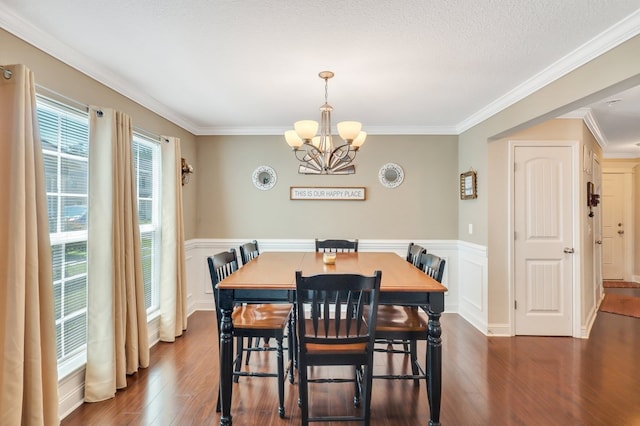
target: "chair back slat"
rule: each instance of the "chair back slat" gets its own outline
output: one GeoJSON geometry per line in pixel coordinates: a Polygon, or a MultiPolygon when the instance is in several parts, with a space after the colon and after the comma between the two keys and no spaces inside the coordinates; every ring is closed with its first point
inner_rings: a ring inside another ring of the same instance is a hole
{"type": "Polygon", "coordinates": [[[446,261],[440,257],[433,254],[428,253],[424,253],[420,255],[420,259],[418,267],[426,273],[437,281],[442,282],[443,275],[446,261]]]}
{"type": "Polygon", "coordinates": [[[260,254],[257,239],[252,241],[244,244],[240,246],[240,255],[243,265],[247,264],[247,263],[255,258],[260,254]]]}
{"type": "Polygon", "coordinates": [[[348,240],[335,239],[321,240],[315,239],[315,244],[316,252],[358,252],[358,239],[352,240],[354,241],[348,240]]]}
{"type": "Polygon", "coordinates": [[[233,273],[238,270],[238,263],[236,251],[232,247],[229,251],[216,254],[207,258],[214,296],[215,305],[218,324],[218,328],[220,327],[221,317],[221,312],[219,308],[219,292],[217,288],[218,283],[233,273]]]}
{"type": "Polygon", "coordinates": [[[303,348],[305,343],[324,344],[335,344],[372,343],[375,332],[370,328],[377,315],[377,309],[371,310],[372,306],[377,304],[381,274],[378,270],[375,275],[369,277],[355,274],[323,274],[304,277],[299,270],[296,274],[297,290],[296,294],[299,320],[299,339],[303,348]]]}
{"type": "Polygon", "coordinates": [[[414,265],[414,266],[419,267],[420,255],[428,252],[425,248],[412,242],[411,242],[408,247],[407,255],[406,260],[414,265]]]}

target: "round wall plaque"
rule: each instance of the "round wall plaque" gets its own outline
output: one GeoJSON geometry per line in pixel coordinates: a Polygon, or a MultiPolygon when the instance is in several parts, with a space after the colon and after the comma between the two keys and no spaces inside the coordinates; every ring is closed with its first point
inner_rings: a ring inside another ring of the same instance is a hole
{"type": "Polygon", "coordinates": [[[388,188],[395,188],[399,186],[403,181],[404,177],[404,173],[402,167],[397,164],[393,163],[387,163],[380,168],[378,177],[381,184],[388,188]]]}
{"type": "Polygon", "coordinates": [[[275,185],[277,180],[277,176],[273,168],[269,166],[263,165],[258,167],[253,171],[252,178],[253,183],[255,187],[261,190],[267,190],[271,189],[275,185]]]}

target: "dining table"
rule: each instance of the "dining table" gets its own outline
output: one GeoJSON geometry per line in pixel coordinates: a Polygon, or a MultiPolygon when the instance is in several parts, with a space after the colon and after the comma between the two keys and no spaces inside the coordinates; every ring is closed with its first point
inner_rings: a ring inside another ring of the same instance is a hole
{"type": "Polygon", "coordinates": [[[439,425],[442,379],[442,353],[440,316],[444,310],[444,296],[447,288],[394,252],[367,252],[337,253],[334,264],[324,264],[323,253],[311,252],[263,252],[263,253],[218,283],[219,301],[222,317],[220,329],[220,394],[221,410],[220,425],[232,425],[231,405],[232,401],[233,355],[233,333],[232,310],[237,303],[293,303],[295,299],[295,271],[301,271],[303,275],[352,273],[372,276],[376,270],[382,271],[379,303],[422,307],[428,315],[426,366],[427,384],[427,402],[429,406],[429,425],[439,425]]]}

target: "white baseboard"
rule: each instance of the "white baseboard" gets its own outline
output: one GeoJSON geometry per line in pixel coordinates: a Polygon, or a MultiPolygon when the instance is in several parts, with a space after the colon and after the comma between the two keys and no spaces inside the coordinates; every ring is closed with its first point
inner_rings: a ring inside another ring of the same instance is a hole
{"type": "Polygon", "coordinates": [[[579,337],[584,339],[588,339],[589,335],[597,317],[598,311],[602,298],[591,311],[588,315],[585,324],[581,328],[581,334],[579,337]]]}
{"type": "Polygon", "coordinates": [[[487,336],[496,337],[512,337],[511,330],[511,326],[508,324],[489,324],[486,333],[487,336]]]}

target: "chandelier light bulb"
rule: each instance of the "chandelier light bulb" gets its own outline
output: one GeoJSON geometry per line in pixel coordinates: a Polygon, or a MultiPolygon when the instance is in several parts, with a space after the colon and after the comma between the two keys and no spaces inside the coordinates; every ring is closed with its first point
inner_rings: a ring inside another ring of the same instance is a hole
{"type": "Polygon", "coordinates": [[[362,126],[360,122],[354,121],[344,121],[337,124],[338,133],[344,140],[348,142],[353,141],[357,137],[361,130],[362,126]]]}
{"type": "Polygon", "coordinates": [[[294,127],[295,131],[300,138],[304,141],[308,141],[312,139],[316,135],[318,128],[318,122],[311,120],[302,120],[294,123],[294,127]]]}
{"type": "Polygon", "coordinates": [[[360,131],[356,138],[355,137],[352,143],[352,146],[356,149],[363,145],[366,139],[367,133],[363,131],[360,131]]]}
{"type": "Polygon", "coordinates": [[[303,142],[303,141],[298,135],[295,130],[289,130],[284,133],[286,142],[290,146],[294,149],[296,149],[302,146],[303,142]]]}

